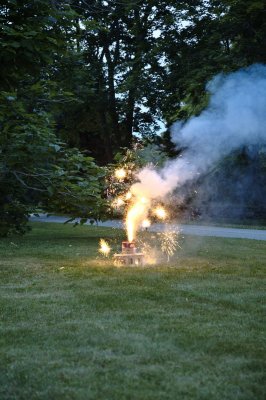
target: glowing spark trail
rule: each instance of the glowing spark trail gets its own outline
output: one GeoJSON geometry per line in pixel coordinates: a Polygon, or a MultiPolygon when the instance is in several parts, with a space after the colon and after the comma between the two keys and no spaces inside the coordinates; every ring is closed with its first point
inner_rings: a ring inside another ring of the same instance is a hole
{"type": "Polygon", "coordinates": [[[167,213],[165,209],[162,206],[158,206],[154,211],[154,213],[157,217],[158,218],[162,220],[166,219],[167,215],[167,213]]]}
{"type": "Polygon", "coordinates": [[[149,228],[151,224],[150,220],[149,219],[145,219],[144,221],[143,219],[142,226],[144,228],[149,228]]]}
{"type": "Polygon", "coordinates": [[[125,196],[125,200],[130,200],[132,198],[132,194],[129,190],[129,192],[127,192],[125,196]]]}
{"type": "Polygon", "coordinates": [[[177,232],[171,231],[173,232],[167,232],[159,233],[157,234],[159,238],[162,252],[166,254],[167,256],[167,260],[168,262],[170,258],[175,252],[177,247],[181,248],[180,247],[178,244],[178,236],[177,232]]]}
{"type": "Polygon", "coordinates": [[[127,174],[126,170],[124,168],[120,168],[115,170],[115,175],[116,179],[121,180],[125,179],[125,178],[127,174]]]}
{"type": "Polygon", "coordinates": [[[99,252],[103,254],[106,257],[108,257],[109,253],[110,253],[111,249],[109,245],[104,239],[100,239],[100,247],[99,252]]]}

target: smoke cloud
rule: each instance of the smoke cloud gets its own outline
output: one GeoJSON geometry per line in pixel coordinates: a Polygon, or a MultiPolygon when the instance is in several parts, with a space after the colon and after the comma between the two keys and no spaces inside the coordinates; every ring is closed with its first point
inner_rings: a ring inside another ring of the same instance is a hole
{"type": "Polygon", "coordinates": [[[244,146],[262,145],[266,144],[266,65],[256,64],[249,67],[227,75],[219,74],[206,85],[210,96],[209,106],[198,116],[190,118],[187,122],[175,122],[171,129],[172,140],[177,146],[181,146],[186,149],[180,158],[167,162],[160,171],[147,167],[138,173],[139,182],[133,185],[132,192],[137,195],[143,195],[151,199],[162,198],[169,194],[177,187],[205,172],[222,158],[235,150],[244,146]]]}

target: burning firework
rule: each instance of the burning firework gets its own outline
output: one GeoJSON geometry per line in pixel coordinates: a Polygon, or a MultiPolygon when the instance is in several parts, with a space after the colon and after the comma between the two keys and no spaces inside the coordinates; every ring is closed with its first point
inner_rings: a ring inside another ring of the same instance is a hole
{"type": "Polygon", "coordinates": [[[140,252],[138,252],[134,242],[123,241],[122,244],[122,253],[116,254],[114,256],[114,260],[116,265],[120,266],[125,265],[130,266],[143,265],[144,259],[144,254],[140,252]]]}
{"type": "Polygon", "coordinates": [[[161,206],[157,206],[159,207],[156,207],[154,211],[154,215],[156,215],[156,217],[162,220],[165,220],[167,218],[167,214],[166,210],[161,206]]]}
{"type": "MultiPolygon", "coordinates": [[[[125,225],[127,232],[127,243],[134,245],[137,238],[137,233],[139,229],[146,230],[151,226],[151,222],[148,218],[151,214],[163,222],[169,217],[168,213],[161,203],[154,207],[155,195],[150,189],[149,181],[145,187],[137,182],[130,186],[130,190],[121,192],[121,187],[119,196],[115,198],[111,204],[113,208],[121,208],[125,215],[125,225]]],[[[142,241],[141,246],[137,253],[135,245],[131,248],[129,254],[126,248],[122,245],[122,252],[114,255],[114,262],[118,265],[142,265],[144,262],[148,264],[154,264],[158,258],[160,252],[167,254],[168,260],[174,253],[178,245],[177,240],[177,234],[173,232],[159,234],[159,248],[151,244],[147,245],[148,237],[142,241]]],[[[123,184],[129,183],[130,179],[133,175],[130,169],[121,167],[114,171],[114,177],[119,181],[126,180],[129,182],[123,182],[123,184]]],[[[100,252],[107,257],[110,252],[110,247],[105,241],[101,241],[101,245],[100,252]]]]}
{"type": "Polygon", "coordinates": [[[109,253],[110,253],[111,249],[108,243],[103,239],[100,240],[100,245],[99,252],[105,256],[106,257],[108,257],[109,253]]]}
{"type": "Polygon", "coordinates": [[[125,179],[127,174],[127,172],[124,168],[120,168],[115,170],[115,175],[116,179],[120,180],[120,181],[125,179]]]}
{"type": "Polygon", "coordinates": [[[131,242],[135,239],[136,233],[136,232],[142,221],[146,219],[148,213],[149,207],[149,200],[143,197],[139,199],[136,199],[133,203],[129,208],[126,217],[126,224],[128,240],[131,242]]]}
{"type": "Polygon", "coordinates": [[[169,261],[170,257],[174,254],[178,246],[180,248],[179,244],[178,243],[178,233],[174,231],[170,232],[166,232],[156,234],[159,238],[162,252],[167,255],[167,261],[169,261]]]}

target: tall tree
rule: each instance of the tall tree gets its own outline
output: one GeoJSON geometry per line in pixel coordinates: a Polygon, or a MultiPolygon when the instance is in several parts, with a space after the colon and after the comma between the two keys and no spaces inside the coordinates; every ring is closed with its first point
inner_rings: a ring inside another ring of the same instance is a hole
{"type": "Polygon", "coordinates": [[[161,55],[158,51],[157,44],[156,30],[167,24],[167,19],[172,18],[172,11],[168,1],[163,0],[159,2],[154,0],[144,1],[134,0],[129,2],[124,0],[95,1],[87,2],[81,0],[72,4],[79,16],[79,44],[78,49],[84,83],[87,87],[86,73],[94,78],[86,95],[82,90],[80,98],[83,102],[70,112],[62,113],[60,121],[64,132],[69,136],[71,140],[88,149],[92,148],[102,162],[110,161],[117,150],[121,147],[131,146],[133,138],[133,131],[143,135],[149,135],[153,133],[158,125],[157,119],[162,116],[160,110],[162,90],[162,77],[166,74],[161,55]],[[94,29],[87,29],[87,24],[95,24],[94,29]]]}
{"type": "Polygon", "coordinates": [[[164,84],[166,90],[163,101],[162,110],[165,117],[169,123],[179,118],[183,119],[200,112],[207,102],[205,87],[207,82],[216,74],[222,72],[230,72],[257,62],[266,63],[266,54],[264,50],[266,43],[266,0],[217,0],[213,1],[197,0],[191,1],[179,1],[177,6],[173,6],[178,14],[181,6],[181,11],[178,28],[178,18],[173,24],[169,26],[159,40],[159,46],[165,50],[166,66],[168,71],[164,84]]]}
{"type": "Polygon", "coordinates": [[[1,129],[0,140],[0,236],[13,232],[23,232],[29,213],[39,205],[48,209],[55,209],[84,217],[97,218],[101,204],[99,184],[97,180],[102,174],[91,158],[85,157],[77,150],[68,148],[54,135],[53,118],[51,114],[52,105],[60,103],[65,94],[58,89],[57,82],[51,79],[66,49],[65,40],[68,34],[66,26],[72,24],[74,14],[67,4],[60,3],[60,7],[55,6],[54,2],[41,1],[36,2],[7,0],[1,7],[0,12],[1,26],[0,30],[1,64],[0,125],[1,129]]]}

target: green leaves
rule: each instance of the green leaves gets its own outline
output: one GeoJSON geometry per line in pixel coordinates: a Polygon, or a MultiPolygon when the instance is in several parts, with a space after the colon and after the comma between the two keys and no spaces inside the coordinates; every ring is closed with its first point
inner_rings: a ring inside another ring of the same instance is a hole
{"type": "Polygon", "coordinates": [[[57,104],[68,101],[73,102],[73,92],[60,84],[60,80],[55,78],[59,64],[66,54],[68,29],[63,27],[74,24],[73,18],[77,15],[62,3],[57,10],[50,2],[42,0],[20,4],[19,11],[16,1],[6,0],[6,11],[0,14],[0,53],[1,71],[0,83],[1,87],[0,104],[0,236],[12,233],[24,233],[29,213],[33,212],[36,208],[48,211],[61,212],[79,217],[93,219],[100,218],[104,208],[104,203],[101,198],[101,181],[104,171],[94,163],[93,159],[82,154],[78,149],[68,148],[64,142],[55,135],[54,114],[58,111],[57,104]]]}
{"type": "Polygon", "coordinates": [[[68,149],[65,144],[58,140],[52,130],[51,125],[47,125],[48,114],[43,113],[39,115],[26,112],[20,103],[15,103],[11,109],[7,103],[2,102],[0,110],[0,124],[5,128],[0,137],[0,198],[0,234],[4,235],[13,232],[23,233],[28,214],[33,211],[36,206],[50,212],[60,212],[87,219],[99,219],[104,209],[104,203],[101,197],[101,181],[104,175],[104,171],[96,165],[91,157],[86,157],[76,149],[68,149]]]}
{"type": "MultiPolygon", "coordinates": [[[[146,138],[148,143],[154,141],[159,119],[165,119],[169,125],[176,119],[185,119],[200,112],[208,101],[204,84],[219,71],[230,71],[254,62],[265,62],[266,33],[264,0],[217,0],[213,2],[204,0],[182,1],[167,0],[135,2],[119,1],[97,2],[97,7],[87,2],[52,2],[44,0],[18,2],[14,0],[5,0],[0,16],[0,90],[0,178],[1,210],[9,210],[5,221],[9,220],[15,230],[19,230],[19,223],[13,220],[16,214],[23,225],[29,211],[37,206],[54,212],[58,211],[83,218],[95,219],[103,215],[105,204],[101,197],[104,170],[96,165],[91,155],[103,165],[113,161],[115,154],[120,153],[119,163],[124,156],[120,151],[138,141],[132,132],[146,138]],[[18,212],[20,205],[23,213],[18,212]]],[[[148,146],[134,155],[139,159],[161,164],[166,157],[155,147],[148,146]]],[[[161,142],[165,142],[170,154],[175,155],[175,150],[171,148],[169,137],[165,136],[161,142]]],[[[5,230],[9,229],[6,221],[5,230]]]]}

